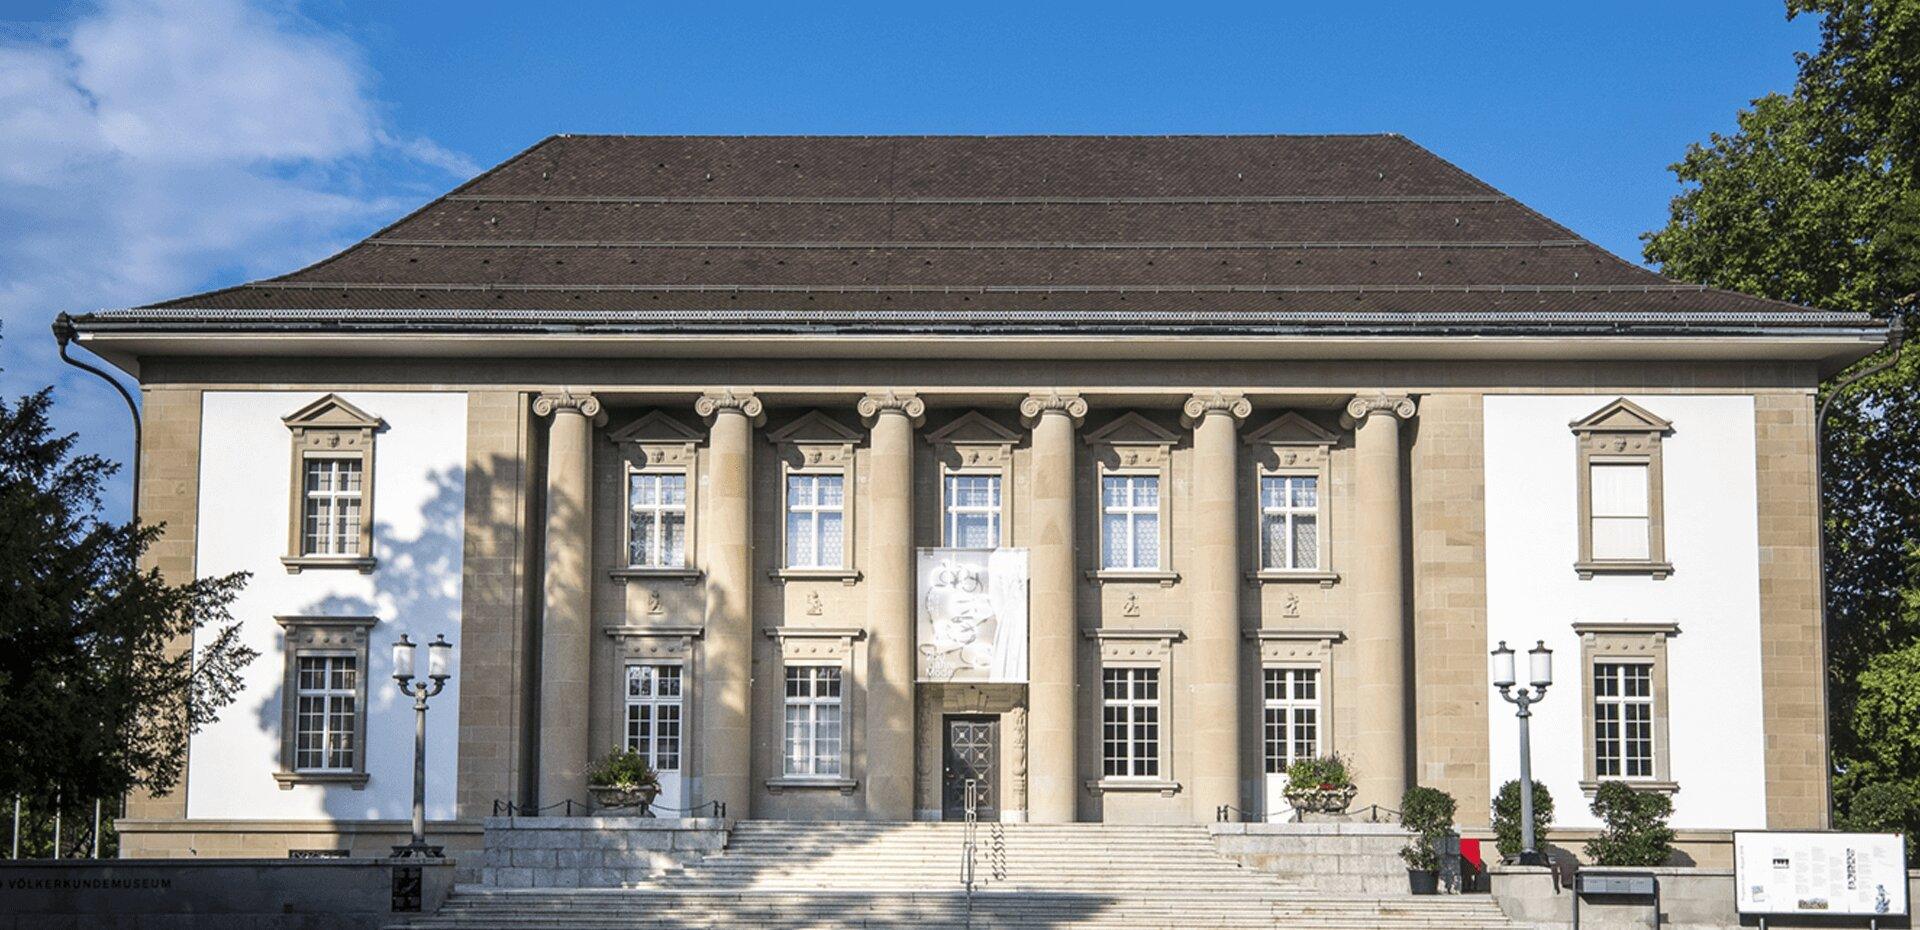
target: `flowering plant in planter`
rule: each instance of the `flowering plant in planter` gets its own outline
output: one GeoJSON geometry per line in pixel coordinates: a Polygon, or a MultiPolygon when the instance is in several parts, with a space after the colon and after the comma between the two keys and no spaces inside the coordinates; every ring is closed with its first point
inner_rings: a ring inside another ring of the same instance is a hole
{"type": "Polygon", "coordinates": [[[598,806],[605,809],[620,809],[639,808],[644,814],[657,797],[660,789],[657,776],[642,753],[623,749],[613,751],[593,764],[588,771],[588,788],[598,806]]]}
{"type": "Polygon", "coordinates": [[[1336,753],[1325,756],[1297,761],[1287,769],[1288,784],[1283,794],[1290,806],[1299,811],[1319,813],[1342,813],[1349,807],[1357,790],[1353,783],[1351,767],[1343,757],[1336,753]]]}

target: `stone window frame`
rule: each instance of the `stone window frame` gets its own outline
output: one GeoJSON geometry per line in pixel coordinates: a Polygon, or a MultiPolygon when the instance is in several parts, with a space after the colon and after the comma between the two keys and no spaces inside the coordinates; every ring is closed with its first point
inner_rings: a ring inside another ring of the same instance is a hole
{"type": "MultiPolygon", "coordinates": [[[[1099,670],[1117,667],[1152,668],[1158,671],[1159,714],[1160,722],[1158,775],[1151,777],[1130,776],[1109,777],[1102,774],[1083,783],[1085,790],[1096,795],[1113,792],[1155,792],[1164,797],[1173,797],[1182,790],[1173,766],[1174,746],[1179,732],[1174,725],[1177,693],[1173,671],[1173,646],[1185,639],[1185,632],[1175,629],[1121,629],[1095,628],[1083,630],[1083,636],[1097,645],[1099,670]]],[[[1095,753],[1095,758],[1104,759],[1103,750],[1095,753]]]]}
{"type": "Polygon", "coordinates": [[[853,765],[865,707],[855,670],[861,659],[856,644],[866,640],[866,630],[858,628],[781,626],[764,629],[764,634],[777,647],[780,684],[775,695],[779,709],[776,719],[784,731],[785,707],[785,669],[790,666],[827,666],[841,669],[842,737],[840,751],[840,776],[791,776],[784,774],[784,735],[777,755],[779,773],[763,782],[770,793],[778,794],[790,790],[829,789],[851,796],[859,787],[853,765]]]}
{"type": "Polygon", "coordinates": [[[1244,637],[1257,643],[1262,682],[1259,703],[1261,715],[1261,770],[1264,776],[1264,672],[1270,668],[1299,668],[1316,670],[1318,674],[1319,727],[1318,748],[1322,756],[1338,751],[1335,735],[1338,705],[1335,684],[1335,646],[1345,641],[1345,633],[1335,630],[1260,629],[1248,631],[1244,637]]]}
{"type": "Polygon", "coordinates": [[[1674,569],[1666,557],[1664,509],[1663,439],[1674,431],[1671,423],[1622,396],[1568,425],[1576,437],[1577,456],[1578,558],[1573,568],[1581,579],[1588,580],[1599,574],[1645,575],[1655,580],[1664,580],[1674,569]],[[1647,467],[1649,541],[1647,559],[1600,560],[1593,557],[1592,467],[1597,464],[1635,464],[1647,467]]]}
{"type": "Polygon", "coordinates": [[[864,439],[861,435],[817,409],[806,413],[784,427],[768,434],[767,440],[781,450],[780,458],[778,528],[779,545],[778,566],[769,575],[779,581],[804,580],[839,580],[848,585],[854,584],[861,578],[855,561],[857,492],[854,448],[864,439]],[[789,478],[794,475],[841,475],[843,483],[841,564],[837,566],[791,567],[787,566],[788,540],[787,535],[789,478]]]}
{"type": "Polygon", "coordinates": [[[279,615],[273,618],[283,630],[283,663],[279,768],[272,775],[283,791],[303,784],[346,785],[355,790],[364,790],[369,778],[366,768],[367,733],[367,706],[370,688],[369,647],[372,629],[380,623],[376,616],[279,615]],[[297,730],[298,659],[313,656],[346,656],[356,659],[355,736],[353,765],[350,771],[304,771],[294,767],[297,730]]]}
{"type": "Polygon", "coordinates": [[[997,476],[1000,480],[999,543],[1004,548],[1013,538],[1014,502],[1013,449],[1021,437],[978,411],[970,410],[923,438],[934,448],[938,469],[940,537],[942,546],[952,545],[946,536],[948,521],[947,479],[952,476],[979,475],[997,476]]]}
{"type": "Polygon", "coordinates": [[[1339,441],[1338,435],[1319,426],[1297,411],[1286,411],[1264,426],[1242,438],[1251,451],[1253,479],[1248,517],[1250,524],[1247,578],[1256,583],[1316,583],[1329,588],[1341,579],[1335,565],[1337,535],[1331,506],[1332,472],[1332,450],[1339,441]],[[1264,564],[1263,511],[1261,500],[1261,478],[1273,476],[1311,476],[1317,478],[1318,567],[1314,569],[1271,569],[1264,564]]]}
{"type": "Polygon", "coordinates": [[[1594,672],[1596,664],[1649,664],[1653,697],[1653,743],[1654,775],[1650,778],[1607,778],[1625,782],[1637,790],[1671,794],[1680,790],[1671,773],[1668,640],[1681,632],[1675,622],[1613,622],[1575,622],[1573,629],[1580,639],[1581,698],[1583,771],[1580,786],[1585,796],[1594,796],[1599,784],[1595,747],[1594,672]]]}
{"type": "Polygon", "coordinates": [[[679,771],[683,786],[690,785],[698,760],[699,723],[698,718],[700,676],[696,642],[702,639],[705,628],[694,625],[626,626],[610,625],[602,628],[602,633],[614,642],[610,679],[617,683],[600,698],[605,700],[608,711],[603,718],[608,721],[607,746],[625,747],[626,731],[625,669],[632,664],[677,664],[681,666],[681,767],[679,771]]]}
{"type": "Polygon", "coordinates": [[[699,505],[698,476],[698,448],[705,436],[656,409],[608,436],[621,451],[620,524],[621,564],[609,571],[610,576],[624,583],[635,579],[676,578],[692,583],[703,574],[698,566],[699,505]],[[631,551],[631,517],[629,511],[631,476],[636,474],[684,474],[686,484],[686,550],[683,564],[678,566],[645,566],[628,564],[631,551]]]}
{"type": "Polygon", "coordinates": [[[280,561],[290,574],[317,569],[350,569],[369,574],[376,566],[373,545],[376,500],[375,461],[376,434],[386,428],[384,422],[344,399],[338,393],[327,393],[281,419],[290,432],[291,443],[287,551],[280,561]],[[308,460],[319,459],[357,459],[361,464],[360,521],[358,552],[353,555],[318,555],[305,552],[306,493],[304,484],[308,460]]]}
{"type": "Polygon", "coordinates": [[[1181,578],[1174,564],[1172,505],[1173,488],[1172,449],[1181,439],[1135,411],[1126,411],[1106,425],[1083,436],[1083,441],[1094,451],[1095,475],[1091,512],[1094,567],[1085,572],[1087,578],[1097,584],[1112,582],[1154,582],[1168,588],[1181,578]],[[1109,476],[1140,475],[1157,477],[1159,563],[1153,568],[1105,568],[1104,479],[1109,476]]]}

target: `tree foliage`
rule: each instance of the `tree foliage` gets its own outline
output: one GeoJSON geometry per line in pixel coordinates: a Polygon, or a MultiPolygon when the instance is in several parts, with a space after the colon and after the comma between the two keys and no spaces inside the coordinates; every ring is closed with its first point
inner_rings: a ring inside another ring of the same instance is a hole
{"type": "MultiPolygon", "coordinates": [[[[1673,169],[1683,185],[1666,227],[1644,236],[1646,257],[1670,276],[1827,309],[1901,316],[1911,331],[1920,283],[1920,13],[1920,0],[1788,0],[1788,16],[1820,16],[1821,40],[1815,51],[1798,55],[1799,75],[1791,93],[1762,96],[1738,116],[1738,132],[1691,146],[1673,169]]],[[[1822,467],[1827,556],[1829,668],[1836,797],[1842,809],[1864,785],[1920,778],[1920,755],[1897,744],[1911,741],[1912,717],[1901,727],[1886,726],[1895,676],[1905,675],[1906,688],[1920,688],[1920,666],[1909,660],[1878,661],[1920,643],[1920,469],[1920,352],[1908,351],[1893,368],[1863,380],[1836,399],[1826,420],[1822,467]],[[1862,708],[1871,691],[1877,707],[1862,708]]]]}
{"type": "Polygon", "coordinates": [[[74,454],[75,435],[54,436],[48,421],[50,391],[44,390],[11,404],[0,398],[0,554],[0,796],[23,796],[42,809],[58,795],[68,804],[106,798],[110,806],[134,788],[163,794],[179,782],[189,734],[212,720],[240,689],[239,671],[258,654],[241,643],[228,607],[246,579],[243,573],[170,585],[154,570],[140,567],[141,556],[161,537],[162,527],[108,522],[100,517],[102,484],[118,467],[98,456],[74,454]],[[197,652],[185,647],[197,633],[201,644],[197,652]]]}
{"type": "Polygon", "coordinates": [[[1664,865],[1671,856],[1675,831],[1666,824],[1673,811],[1672,800],[1664,793],[1636,791],[1629,783],[1617,780],[1600,782],[1589,810],[1603,823],[1601,832],[1585,844],[1584,851],[1593,864],[1602,866],[1653,867],[1664,865]]]}
{"type": "MultiPolygon", "coordinates": [[[[1492,819],[1497,849],[1503,858],[1511,858],[1522,852],[1523,838],[1521,811],[1520,780],[1514,779],[1502,784],[1492,802],[1492,819]]],[[[1554,817],[1553,798],[1545,784],[1535,780],[1533,784],[1533,814],[1536,849],[1544,851],[1547,833],[1554,817]]]]}

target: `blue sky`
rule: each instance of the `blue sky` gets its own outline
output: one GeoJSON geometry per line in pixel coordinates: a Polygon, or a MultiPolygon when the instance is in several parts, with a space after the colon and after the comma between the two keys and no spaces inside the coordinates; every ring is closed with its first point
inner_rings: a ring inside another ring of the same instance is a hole
{"type": "Polygon", "coordinates": [[[1662,225],[1676,183],[1667,169],[1690,143],[1733,128],[1735,112],[1755,96],[1792,87],[1795,52],[1817,44],[1817,24],[1770,2],[1459,3],[1111,3],[835,4],[218,0],[8,1],[0,27],[0,394],[57,383],[62,428],[82,430],[85,447],[124,459],[130,446],[125,415],[107,386],[72,376],[54,358],[46,328],[55,313],[131,304],[289,270],[348,244],[468,176],[555,132],[692,133],[1401,133],[1619,254],[1638,260],[1640,232],[1662,225]]]}

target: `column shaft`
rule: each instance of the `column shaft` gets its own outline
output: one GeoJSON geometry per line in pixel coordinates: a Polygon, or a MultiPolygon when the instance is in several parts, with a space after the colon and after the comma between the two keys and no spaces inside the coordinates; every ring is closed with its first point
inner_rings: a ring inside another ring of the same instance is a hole
{"type": "Polygon", "coordinates": [[[1240,599],[1242,555],[1239,546],[1241,520],[1237,491],[1238,463],[1237,419],[1251,412],[1243,397],[1215,394],[1194,397],[1186,405],[1187,418],[1194,428],[1192,556],[1185,575],[1191,590],[1193,669],[1193,815],[1201,822],[1212,822],[1220,805],[1242,807],[1240,686],[1241,644],[1240,599]]]}
{"type": "Polygon", "coordinates": [[[547,449],[545,535],[540,660],[537,804],[548,805],[568,800],[585,801],[585,770],[589,762],[587,698],[591,684],[590,666],[592,425],[602,416],[599,402],[590,395],[542,394],[534,403],[535,414],[552,417],[547,449]]]}
{"type": "Polygon", "coordinates": [[[1085,413],[1086,403],[1077,397],[1037,395],[1022,403],[1022,412],[1032,425],[1031,527],[1028,534],[1030,557],[1030,630],[1029,745],[1040,748],[1029,756],[1029,816],[1035,822],[1073,822],[1077,814],[1076,640],[1078,629],[1075,611],[1076,572],[1074,498],[1075,473],[1073,444],[1076,419],[1085,413]]]}
{"type": "Polygon", "coordinates": [[[700,536],[706,582],[702,659],[695,687],[699,712],[691,735],[699,761],[695,802],[723,801],[731,819],[751,817],[753,615],[752,610],[752,436],[762,405],[752,396],[727,393],[702,397],[695,410],[710,420],[709,471],[700,536]]]}
{"type": "Polygon", "coordinates": [[[867,799],[870,818],[902,822],[914,818],[914,733],[915,631],[912,443],[915,419],[924,411],[923,403],[915,397],[890,393],[863,398],[858,410],[871,424],[868,499],[871,526],[864,578],[870,619],[869,639],[872,662],[868,694],[867,799]]]}
{"type": "Polygon", "coordinates": [[[1353,760],[1357,769],[1360,804],[1377,804],[1397,809],[1408,783],[1409,663],[1404,568],[1406,545],[1402,516],[1400,420],[1413,415],[1412,401],[1391,396],[1355,399],[1347,409],[1356,426],[1356,458],[1353,651],[1357,668],[1357,711],[1353,760]]]}

